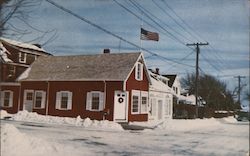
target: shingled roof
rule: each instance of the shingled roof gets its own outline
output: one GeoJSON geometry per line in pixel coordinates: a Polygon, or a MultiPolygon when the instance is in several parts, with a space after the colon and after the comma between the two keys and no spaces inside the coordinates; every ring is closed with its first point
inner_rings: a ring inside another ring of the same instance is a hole
{"type": "Polygon", "coordinates": [[[177,75],[161,75],[168,78],[169,79],[168,84],[169,87],[172,87],[177,75]]]}
{"type": "Polygon", "coordinates": [[[116,53],[112,54],[105,54],[89,55],[67,56],[41,56],[32,64],[31,69],[29,73],[27,78],[23,79],[25,81],[84,81],[107,80],[124,81],[127,77],[137,61],[141,55],[141,53],[116,53]]]}

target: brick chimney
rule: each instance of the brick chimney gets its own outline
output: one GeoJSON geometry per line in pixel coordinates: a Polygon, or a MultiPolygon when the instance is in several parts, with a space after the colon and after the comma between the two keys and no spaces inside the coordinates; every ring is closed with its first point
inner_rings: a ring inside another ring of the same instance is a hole
{"type": "Polygon", "coordinates": [[[103,54],[110,54],[110,49],[104,49],[103,52],[103,54]]]}
{"type": "Polygon", "coordinates": [[[159,75],[159,68],[156,68],[155,70],[155,74],[159,75]]]}

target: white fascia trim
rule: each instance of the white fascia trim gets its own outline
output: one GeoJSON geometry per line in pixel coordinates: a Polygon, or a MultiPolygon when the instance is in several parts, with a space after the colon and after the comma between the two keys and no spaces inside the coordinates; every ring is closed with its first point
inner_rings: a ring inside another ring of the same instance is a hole
{"type": "Polygon", "coordinates": [[[17,82],[2,82],[1,81],[0,86],[20,86],[21,84],[17,82]]]}

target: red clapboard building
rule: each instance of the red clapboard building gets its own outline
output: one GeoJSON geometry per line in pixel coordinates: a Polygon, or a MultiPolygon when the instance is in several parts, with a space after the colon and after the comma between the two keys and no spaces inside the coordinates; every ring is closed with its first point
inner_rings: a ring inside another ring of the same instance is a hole
{"type": "Polygon", "coordinates": [[[90,117],[88,118],[99,120],[105,119],[117,122],[140,121],[148,121],[148,102],[149,96],[148,92],[150,82],[149,75],[147,71],[142,53],[111,53],[107,48],[103,54],[71,56],[53,56],[39,57],[32,65],[30,69],[24,72],[20,79],[21,86],[20,93],[20,101],[19,106],[13,105],[13,110],[25,110],[45,115],[76,117],[79,115],[83,118],[90,117]]]}
{"type": "Polygon", "coordinates": [[[35,45],[20,42],[4,38],[0,38],[0,72],[1,70],[0,79],[0,103],[1,109],[5,110],[10,113],[15,113],[19,110],[18,107],[20,102],[19,98],[20,92],[20,84],[17,80],[20,75],[27,69],[28,69],[33,62],[40,56],[46,56],[51,55],[42,49],[40,45],[35,44],[35,45]]]}

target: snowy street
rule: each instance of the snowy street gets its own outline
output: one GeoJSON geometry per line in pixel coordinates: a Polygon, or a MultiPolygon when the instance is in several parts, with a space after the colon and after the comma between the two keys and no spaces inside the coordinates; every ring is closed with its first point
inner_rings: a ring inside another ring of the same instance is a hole
{"type": "Polygon", "coordinates": [[[15,121],[1,120],[1,156],[20,155],[45,155],[70,155],[74,156],[81,155],[161,155],[181,155],[208,156],[212,155],[216,156],[220,155],[233,156],[237,155],[242,156],[248,155],[249,149],[249,122],[238,122],[233,120],[233,118],[229,118],[225,119],[207,119],[203,121],[201,120],[182,120],[168,123],[154,130],[133,131],[100,129],[96,128],[81,127],[72,125],[66,125],[42,123],[38,123],[23,121],[15,121]],[[211,123],[204,126],[199,123],[211,123]]]}

